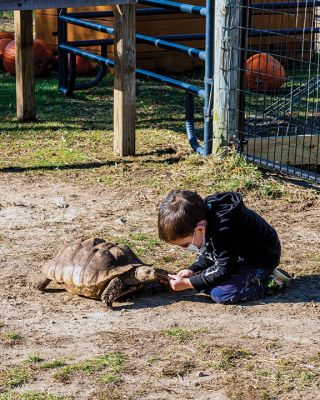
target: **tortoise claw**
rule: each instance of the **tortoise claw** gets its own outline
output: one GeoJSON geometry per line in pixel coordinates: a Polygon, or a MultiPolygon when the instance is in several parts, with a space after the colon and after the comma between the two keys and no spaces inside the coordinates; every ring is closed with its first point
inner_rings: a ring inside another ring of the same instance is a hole
{"type": "Polygon", "coordinates": [[[107,310],[109,311],[113,311],[114,309],[113,305],[111,304],[113,303],[105,303],[107,302],[104,303],[107,310]]]}

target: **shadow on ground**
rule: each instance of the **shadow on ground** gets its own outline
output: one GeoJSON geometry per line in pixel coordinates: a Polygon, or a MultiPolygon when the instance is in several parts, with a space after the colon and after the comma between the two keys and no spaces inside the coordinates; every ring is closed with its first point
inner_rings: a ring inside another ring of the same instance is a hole
{"type": "MultiPolygon", "coordinates": [[[[208,296],[203,296],[199,295],[194,291],[172,292],[167,289],[159,287],[145,289],[134,296],[123,298],[123,300],[133,300],[132,304],[126,304],[122,305],[120,300],[115,305],[115,311],[119,310],[128,309],[126,310],[134,309],[153,308],[165,306],[182,301],[204,303],[210,303],[214,304],[208,296]]],[[[298,303],[320,303],[320,274],[315,275],[307,275],[296,278],[286,292],[273,296],[269,296],[263,299],[241,303],[242,306],[252,306],[260,304],[285,303],[297,304],[298,303]]]]}

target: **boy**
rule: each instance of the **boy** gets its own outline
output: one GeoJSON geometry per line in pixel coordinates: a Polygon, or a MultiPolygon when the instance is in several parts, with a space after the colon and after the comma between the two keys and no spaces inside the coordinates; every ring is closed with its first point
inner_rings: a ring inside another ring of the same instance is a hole
{"type": "Polygon", "coordinates": [[[220,303],[228,304],[261,298],[270,293],[283,288],[290,280],[289,274],[275,267],[279,266],[281,248],[277,233],[263,218],[245,206],[240,194],[235,192],[218,193],[203,199],[195,192],[183,190],[172,190],[162,202],[159,209],[158,221],[159,239],[198,253],[196,261],[187,269],[183,269],[177,275],[169,274],[170,285],[173,290],[178,291],[193,288],[201,293],[210,295],[213,301],[220,303]]]}

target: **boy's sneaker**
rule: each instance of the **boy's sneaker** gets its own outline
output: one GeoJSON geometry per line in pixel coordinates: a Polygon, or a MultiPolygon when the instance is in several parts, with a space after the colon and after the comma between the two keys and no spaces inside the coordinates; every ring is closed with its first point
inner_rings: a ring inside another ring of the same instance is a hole
{"type": "Polygon", "coordinates": [[[278,293],[283,292],[287,285],[290,284],[292,278],[291,277],[288,273],[280,268],[274,268],[271,275],[268,276],[267,283],[267,293],[270,294],[274,294],[278,293]]]}

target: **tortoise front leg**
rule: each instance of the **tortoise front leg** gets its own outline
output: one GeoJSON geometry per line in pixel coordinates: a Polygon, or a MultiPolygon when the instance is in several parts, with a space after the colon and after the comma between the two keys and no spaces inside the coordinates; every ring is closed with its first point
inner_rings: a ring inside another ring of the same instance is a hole
{"type": "Polygon", "coordinates": [[[116,277],[111,280],[108,285],[104,290],[101,295],[101,299],[109,309],[112,309],[112,304],[115,299],[120,296],[122,292],[126,289],[126,286],[119,277],[116,277]]]}
{"type": "Polygon", "coordinates": [[[44,278],[40,280],[32,286],[36,289],[40,291],[44,291],[47,286],[48,286],[51,281],[51,280],[45,277],[44,278]]]}

